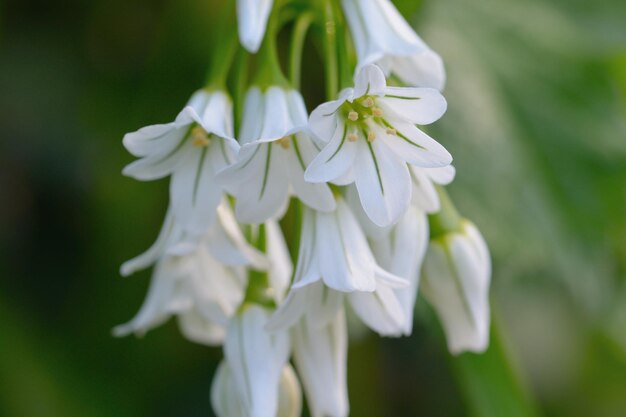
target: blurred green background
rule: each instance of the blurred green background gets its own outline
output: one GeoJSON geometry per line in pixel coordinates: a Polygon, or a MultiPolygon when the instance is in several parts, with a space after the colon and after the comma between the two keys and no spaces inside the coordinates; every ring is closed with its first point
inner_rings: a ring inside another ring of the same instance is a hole
{"type": "MultiPolygon", "coordinates": [[[[490,245],[494,263],[492,294],[495,323],[491,350],[484,356],[468,355],[453,359],[445,350],[441,332],[428,306],[419,302],[415,334],[399,341],[360,333],[351,344],[349,371],[352,416],[626,417],[626,2],[622,0],[424,0],[400,0],[395,2],[432,47],[443,55],[448,71],[448,113],[431,131],[452,152],[459,175],[450,190],[460,210],[480,227],[490,245]]],[[[217,3],[210,0],[106,0],[76,1],[13,0],[0,3],[0,417],[211,416],[209,393],[211,378],[222,351],[185,342],[172,322],[140,338],[112,339],[110,328],[131,318],[142,302],[148,283],[148,271],[124,280],[118,276],[118,265],[153,243],[167,206],[167,182],[138,183],[119,174],[130,158],[121,145],[122,134],[148,124],[170,121],[203,80],[217,3]]]]}

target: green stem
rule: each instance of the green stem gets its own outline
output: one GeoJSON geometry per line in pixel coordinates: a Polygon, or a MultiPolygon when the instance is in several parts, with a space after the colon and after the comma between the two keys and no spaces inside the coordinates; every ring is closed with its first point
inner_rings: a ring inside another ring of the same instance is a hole
{"type": "MultiPolygon", "coordinates": [[[[248,274],[248,283],[242,306],[248,303],[254,303],[273,308],[275,307],[275,303],[270,293],[270,283],[268,273],[267,271],[260,271],[249,269],[248,274]]],[[[266,234],[265,225],[261,224],[258,230],[258,234],[256,238],[255,247],[262,252],[266,252],[266,245],[267,239],[266,234]]]]}
{"type": "Polygon", "coordinates": [[[336,28],[337,50],[339,73],[339,88],[342,89],[352,86],[353,82],[353,78],[354,64],[352,63],[354,54],[350,52],[348,46],[352,46],[348,41],[349,38],[344,17],[338,2],[333,2],[336,28]]]}
{"type": "Polygon", "coordinates": [[[299,16],[295,24],[293,29],[290,47],[289,79],[292,86],[296,89],[300,88],[302,56],[303,48],[307,33],[313,21],[314,17],[312,13],[308,12],[299,16]]]}
{"type": "Polygon", "coordinates": [[[326,74],[326,95],[328,100],[335,100],[339,88],[338,79],[337,39],[336,28],[336,23],[333,8],[333,0],[321,0],[323,11],[323,24],[322,29],[324,33],[325,70],[326,74]]]}
{"type": "Polygon", "coordinates": [[[274,85],[289,88],[289,83],[287,79],[284,75],[280,63],[276,40],[280,26],[280,1],[277,1],[274,6],[268,22],[266,34],[258,54],[259,69],[254,79],[253,84],[260,86],[262,88],[274,85]]]}
{"type": "Polygon", "coordinates": [[[205,87],[211,89],[225,89],[228,76],[236,52],[239,48],[236,26],[234,22],[235,9],[232,2],[228,2],[223,6],[224,8],[220,14],[218,23],[215,27],[214,38],[220,38],[221,42],[214,42],[215,46],[211,54],[211,64],[206,76],[205,87]]]}
{"type": "Polygon", "coordinates": [[[444,187],[437,185],[436,188],[439,198],[441,206],[440,211],[428,216],[429,222],[431,240],[442,236],[448,233],[461,231],[462,229],[461,225],[462,219],[444,187]]]}

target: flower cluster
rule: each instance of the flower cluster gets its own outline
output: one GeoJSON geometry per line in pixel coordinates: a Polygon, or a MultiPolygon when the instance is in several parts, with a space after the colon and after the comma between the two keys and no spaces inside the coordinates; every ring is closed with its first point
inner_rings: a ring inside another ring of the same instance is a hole
{"type": "MultiPolygon", "coordinates": [[[[237,0],[236,11],[241,48],[217,48],[207,85],[195,93],[173,122],[145,127],[124,137],[123,144],[137,159],[124,169],[124,174],[140,180],[152,180],[170,176],[170,204],[161,232],[152,248],[121,266],[122,276],[153,266],[152,282],[145,302],[134,319],[114,329],[115,335],[142,334],[175,315],[185,338],[208,346],[223,346],[224,359],[215,373],[211,396],[214,411],[221,417],[295,417],[301,414],[301,385],[313,417],[346,417],[349,413],[346,382],[346,365],[348,340],[346,314],[353,313],[367,326],[382,336],[410,336],[418,289],[440,318],[452,353],[486,350],[489,337],[489,251],[477,228],[457,213],[444,188],[455,177],[451,154],[423,129],[443,116],[448,105],[441,92],[445,79],[441,58],[418,37],[389,0],[357,0],[297,2],[237,0]],[[320,60],[325,70],[328,99],[309,114],[298,87],[300,54],[310,25],[324,29],[310,32],[320,37],[327,54],[320,60]],[[277,53],[276,36],[285,24],[293,33],[288,81],[277,53]],[[237,89],[227,80],[252,68],[252,77],[236,76],[237,89]],[[283,227],[289,227],[293,241],[286,241],[283,227]],[[291,222],[278,223],[287,215],[291,222]],[[351,42],[340,41],[350,35],[351,42]]],[[[225,16],[225,34],[235,27],[225,16]]]]}

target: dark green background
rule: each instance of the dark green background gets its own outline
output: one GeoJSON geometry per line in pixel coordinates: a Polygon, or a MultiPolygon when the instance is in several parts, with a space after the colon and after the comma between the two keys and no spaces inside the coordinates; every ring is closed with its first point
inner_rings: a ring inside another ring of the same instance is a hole
{"type": "MultiPolygon", "coordinates": [[[[441,332],[428,307],[420,302],[415,334],[409,339],[391,340],[356,331],[349,358],[352,417],[473,416],[623,417],[626,411],[626,2],[620,0],[431,0],[420,2],[405,0],[395,2],[429,43],[444,56],[450,78],[445,92],[450,110],[430,131],[453,152],[459,176],[450,191],[460,210],[480,227],[491,247],[494,263],[492,294],[497,334],[487,355],[451,358],[444,349],[441,332]]],[[[167,204],[167,182],[140,183],[120,176],[121,168],[132,159],[121,146],[122,134],[148,124],[170,121],[201,82],[207,66],[217,2],[206,0],[126,0],[58,1],[14,0],[0,4],[0,417],[210,416],[209,392],[211,377],[221,352],[184,341],[173,322],[149,333],[143,340],[111,338],[110,327],[127,320],[137,311],[147,288],[149,272],[123,280],[117,273],[121,262],[145,249],[155,238],[167,204]]],[[[305,71],[305,92],[322,84],[315,68],[305,71]]]]}

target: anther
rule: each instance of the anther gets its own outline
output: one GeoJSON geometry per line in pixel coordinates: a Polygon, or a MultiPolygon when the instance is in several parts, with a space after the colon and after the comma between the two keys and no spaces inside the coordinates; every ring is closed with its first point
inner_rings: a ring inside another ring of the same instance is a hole
{"type": "Polygon", "coordinates": [[[289,139],[288,137],[283,137],[277,141],[280,146],[284,149],[289,149],[290,144],[289,139]]]}
{"type": "Polygon", "coordinates": [[[382,109],[376,107],[372,109],[372,113],[374,117],[382,117],[383,113],[382,109]]]}
{"type": "Polygon", "coordinates": [[[358,139],[358,135],[355,133],[349,133],[347,136],[348,141],[350,142],[354,142],[358,139]]]}
{"type": "Polygon", "coordinates": [[[396,129],[392,128],[387,128],[386,131],[387,134],[392,135],[396,135],[397,133],[396,129]]]}
{"type": "Polygon", "coordinates": [[[363,100],[362,104],[364,105],[362,106],[368,107],[368,108],[373,106],[374,105],[374,101],[371,97],[367,97],[367,98],[363,100]]]}
{"type": "Polygon", "coordinates": [[[350,111],[348,114],[348,119],[350,119],[352,121],[357,121],[359,117],[359,114],[355,111],[350,111]]]}
{"type": "Polygon", "coordinates": [[[210,143],[207,132],[200,126],[197,126],[192,129],[191,133],[192,143],[194,146],[201,147],[207,147],[210,143]]]}
{"type": "Polygon", "coordinates": [[[372,131],[369,131],[367,137],[367,138],[369,142],[373,142],[376,138],[376,133],[372,131]]]}

